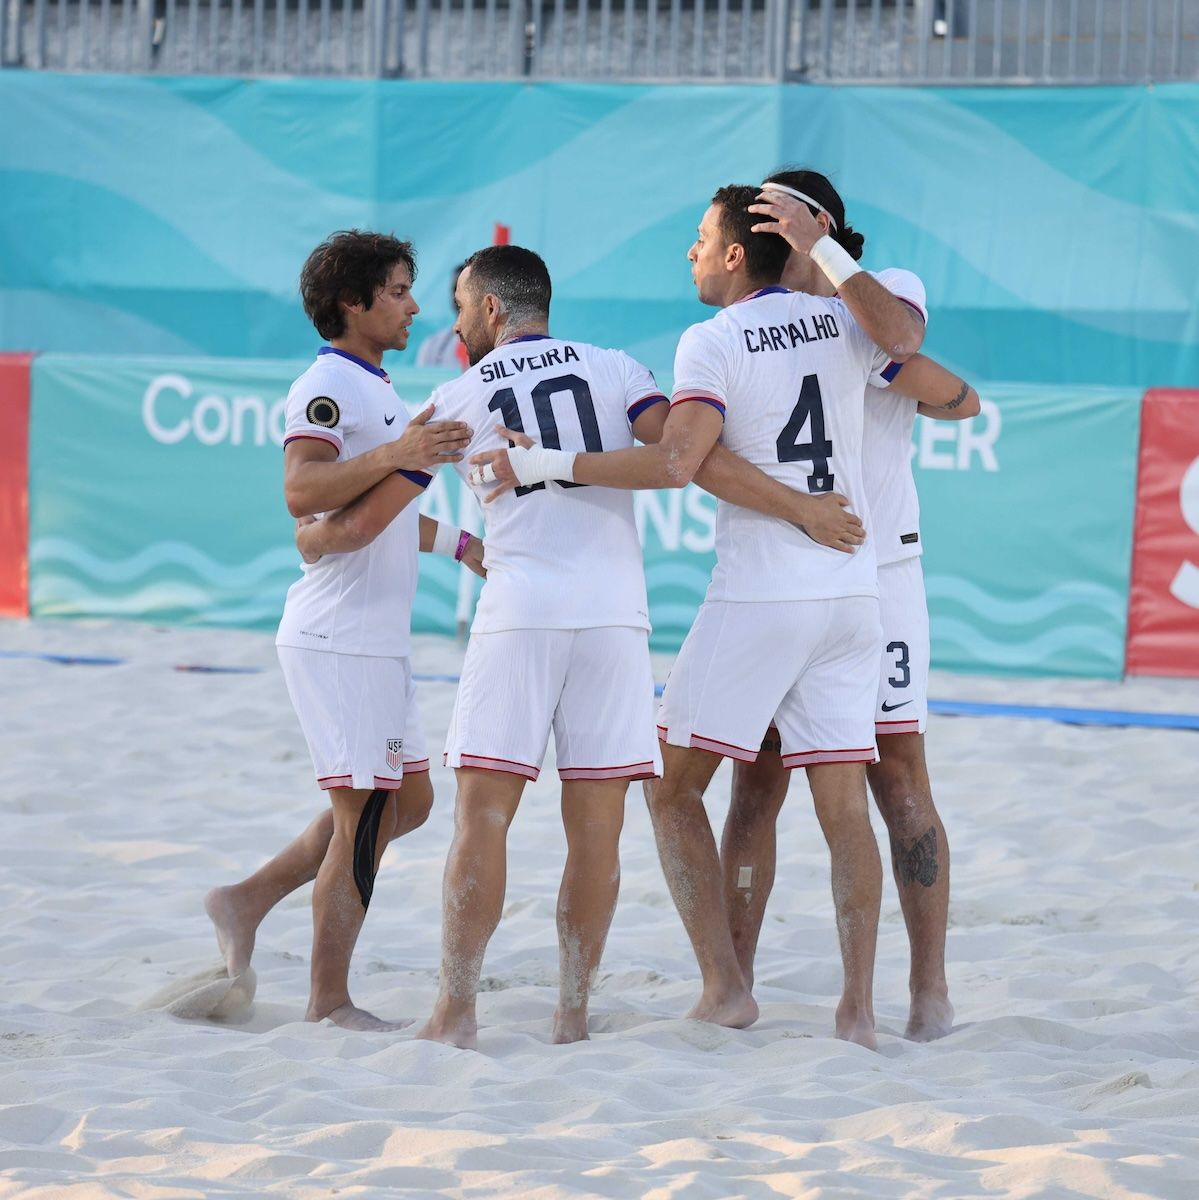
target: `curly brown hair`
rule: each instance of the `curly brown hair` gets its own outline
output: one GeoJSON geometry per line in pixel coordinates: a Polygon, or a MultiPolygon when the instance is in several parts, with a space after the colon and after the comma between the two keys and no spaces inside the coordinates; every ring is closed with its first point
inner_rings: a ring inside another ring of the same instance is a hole
{"type": "Polygon", "coordinates": [[[356,230],[336,231],[312,251],[301,270],[300,291],[305,311],[321,336],[328,340],[344,335],[346,324],[342,305],[359,303],[366,309],[370,308],[396,264],[403,262],[414,282],[417,274],[415,251],[411,242],[399,240],[393,235],[356,230]]]}

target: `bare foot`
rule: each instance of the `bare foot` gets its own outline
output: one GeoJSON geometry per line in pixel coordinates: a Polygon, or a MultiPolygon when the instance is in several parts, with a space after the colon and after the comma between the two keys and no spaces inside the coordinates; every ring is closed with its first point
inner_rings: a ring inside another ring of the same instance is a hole
{"type": "Polygon", "coordinates": [[[759,1015],[759,1007],[747,989],[718,998],[711,997],[705,992],[693,1008],[687,1014],[688,1019],[694,1019],[732,1028],[747,1028],[757,1020],[759,1015]]]}
{"type": "Polygon", "coordinates": [[[564,1013],[559,1008],[555,1013],[552,1040],[553,1044],[568,1044],[589,1039],[586,1011],[572,1010],[564,1013]]]}
{"type": "Polygon", "coordinates": [[[451,1014],[438,1005],[429,1020],[415,1035],[417,1039],[437,1041],[463,1049],[477,1050],[477,1020],[473,1013],[461,1012],[451,1014]]]}
{"type": "Polygon", "coordinates": [[[385,1021],[347,1001],[343,1004],[322,1015],[315,1015],[311,1008],[304,1019],[314,1021],[328,1020],[340,1028],[356,1031],[379,1032],[391,1032],[400,1030],[412,1024],[412,1020],[404,1020],[396,1022],[385,1021]]]}
{"type": "Polygon", "coordinates": [[[219,948],[225,962],[227,972],[230,978],[235,978],[243,974],[249,965],[255,944],[255,938],[258,922],[254,920],[239,907],[232,887],[220,887],[210,890],[204,900],[205,911],[214,925],[219,948]]]}
{"type": "Polygon", "coordinates": [[[927,994],[913,996],[905,1037],[910,1040],[921,1042],[936,1040],[948,1034],[952,1028],[954,1010],[946,995],[942,994],[935,995],[927,994]]]}
{"type": "Polygon", "coordinates": [[[872,1013],[854,1006],[849,1006],[843,1000],[836,1011],[835,1032],[838,1038],[860,1045],[871,1050],[877,1050],[878,1046],[872,1013]]]}

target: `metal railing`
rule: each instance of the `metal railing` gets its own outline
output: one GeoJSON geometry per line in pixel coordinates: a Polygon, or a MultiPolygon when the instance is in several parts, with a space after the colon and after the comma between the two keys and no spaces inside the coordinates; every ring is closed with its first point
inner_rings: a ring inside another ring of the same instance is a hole
{"type": "Polygon", "coordinates": [[[1199,0],[0,0],[0,66],[38,69],[239,75],[283,74],[462,79],[546,79],[928,83],[1108,83],[1199,78],[1199,0]]]}

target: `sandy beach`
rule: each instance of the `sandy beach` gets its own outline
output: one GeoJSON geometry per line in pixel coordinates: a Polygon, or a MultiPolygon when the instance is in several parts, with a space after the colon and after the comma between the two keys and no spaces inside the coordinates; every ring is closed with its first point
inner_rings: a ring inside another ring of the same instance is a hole
{"type": "MultiPolygon", "coordinates": [[[[880,1046],[876,1054],[831,1037],[840,979],[825,848],[798,772],[779,828],[779,878],[760,946],[757,994],[763,1017],[750,1031],[729,1031],[681,1019],[698,991],[696,966],[663,882],[640,793],[629,794],[621,898],[592,1006],[592,1041],[562,1048],[548,1044],[558,970],[553,910],[564,851],[552,754],[512,826],[507,908],[485,964],[479,1053],[387,1035],[303,1023],[310,935],[309,888],[289,898],[263,924],[255,957],[257,996],[223,1020],[186,1021],[164,1011],[172,995],[195,991],[219,960],[201,899],[208,887],[244,876],[299,830],[323,804],[266,635],[114,623],[1,622],[0,847],[0,1197],[82,1200],[234,1197],[671,1198],[1139,1198],[1195,1200],[1199,1180],[1199,733],[1148,729],[1094,729],[1029,719],[932,717],[927,741],[935,794],[952,842],[953,892],[947,959],[958,1024],[940,1043],[905,1042],[907,943],[892,881],[885,888],[875,993],[880,1046]],[[47,662],[42,653],[121,659],[111,664],[47,662]],[[256,668],[243,674],[178,671],[186,665],[256,668]]],[[[453,775],[439,765],[454,684],[434,679],[419,684],[438,800],[428,824],[388,850],[351,975],[355,1000],[384,1016],[423,1019],[436,995],[441,874],[452,825],[453,775]]],[[[1199,713],[1199,682],[1002,680],[933,674],[932,697],[1199,713]]],[[[423,637],[413,653],[418,675],[456,676],[463,651],[452,641],[423,637]]],[[[723,768],[709,795],[712,819],[722,822],[730,773],[723,768]]]]}

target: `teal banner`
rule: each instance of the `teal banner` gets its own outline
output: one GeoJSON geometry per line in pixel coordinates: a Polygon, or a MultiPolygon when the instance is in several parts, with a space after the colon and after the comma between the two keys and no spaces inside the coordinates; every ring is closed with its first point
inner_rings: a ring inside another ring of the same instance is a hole
{"type": "Polygon", "coordinates": [[[299,268],[310,249],[335,228],[370,225],[415,239],[420,257],[420,316],[413,345],[450,323],[450,268],[506,224],[513,240],[542,252],[555,280],[555,324],[563,334],[625,349],[655,369],[668,370],[680,330],[700,317],[684,256],[712,191],[724,182],[752,182],[782,163],[807,163],[831,175],[845,196],[849,222],[866,235],[865,266],[906,266],[924,277],[932,316],[926,349],[968,377],[1133,387],[1193,385],[1199,377],[1199,207],[1199,84],[1106,88],[908,88],[468,84],[401,81],[161,79],[2,71],[0,80],[0,349],[126,354],[306,357],[313,337],[295,295],[299,268]]]}
{"type": "MultiPolygon", "coordinates": [[[[90,358],[49,355],[34,360],[30,452],[30,608],[34,616],[116,616],[170,622],[273,628],[278,622],[286,590],[299,574],[299,560],[282,492],[283,398],[307,362],[90,358]]],[[[448,559],[422,555],[422,577],[413,620],[417,630],[449,633],[455,630],[460,575],[474,578],[448,559]]],[[[458,521],[456,479],[442,471],[426,495],[423,508],[436,518],[458,521]]],[[[446,373],[414,370],[404,377],[404,395],[414,412],[446,373]]]]}
{"type": "Polygon", "coordinates": [[[929,605],[934,666],[948,669],[1119,677],[1123,671],[1135,499],[1140,393],[1130,389],[979,384],[983,412],[962,423],[917,419],[911,459],[920,496],[925,579],[929,605]]]}
{"type": "MultiPolygon", "coordinates": [[[[282,397],[306,362],[119,358],[46,355],[35,360],[32,372],[30,598],[33,615],[133,617],[156,621],[273,628],[299,564],[282,495],[282,397]]],[[[1122,668],[1133,510],[1139,395],[1131,390],[984,385],[981,415],[966,422],[917,422],[912,456],[921,495],[935,666],[966,670],[1118,676],[1122,668]]],[[[645,552],[655,648],[677,648],[704,594],[713,559],[715,500],[693,488],[637,494],[636,512],[645,552]]],[[[419,631],[453,633],[473,612],[476,580],[447,559],[423,555],[413,626],[419,631]]],[[[477,504],[452,471],[442,469],[424,498],[423,510],[439,520],[481,529],[477,504]]],[[[419,409],[445,373],[391,367],[410,412],[419,409]]]]}

